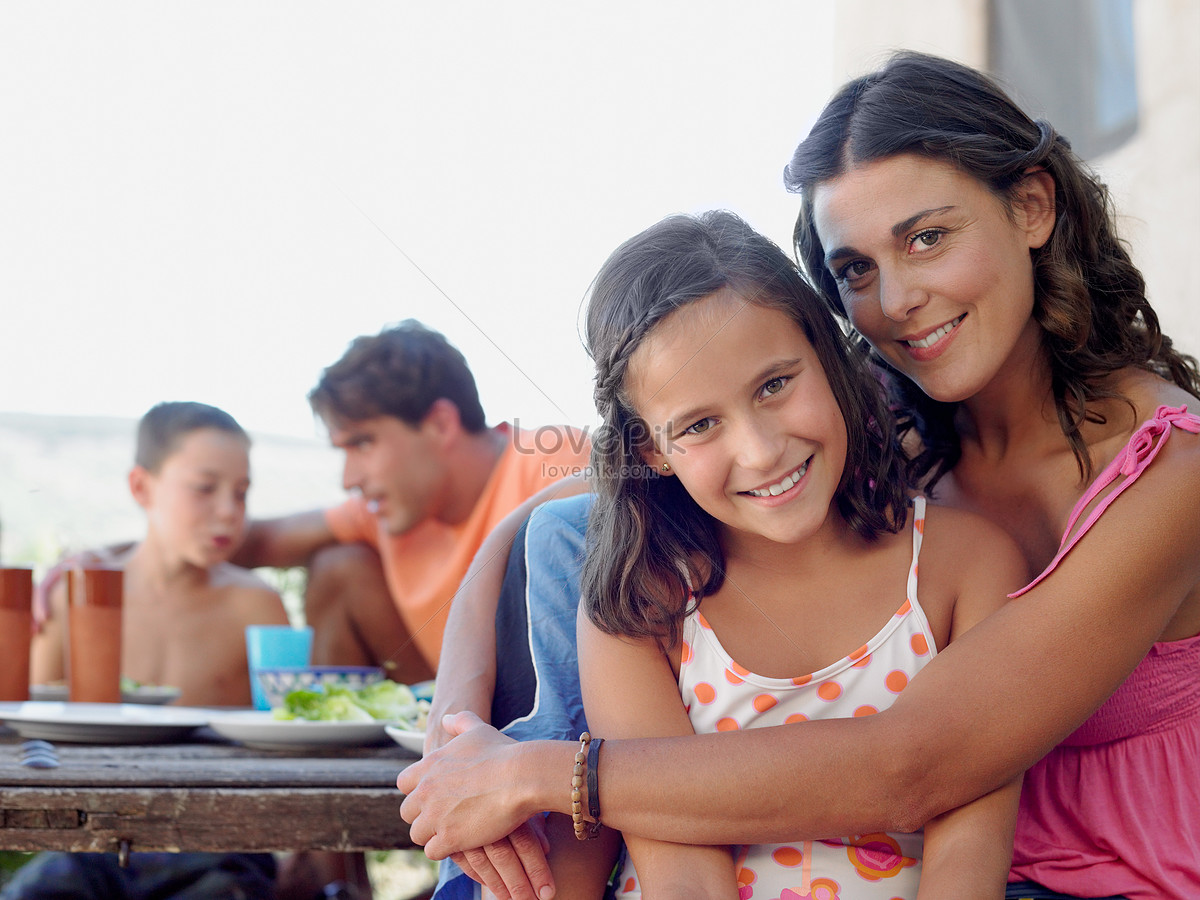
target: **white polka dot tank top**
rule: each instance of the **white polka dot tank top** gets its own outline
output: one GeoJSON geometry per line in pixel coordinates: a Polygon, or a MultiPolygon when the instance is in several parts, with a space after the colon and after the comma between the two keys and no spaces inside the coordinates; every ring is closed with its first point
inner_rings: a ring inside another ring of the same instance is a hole
{"type": "MultiPolygon", "coordinates": [[[[728,655],[699,611],[687,617],[683,632],[684,643],[679,681],[682,698],[697,733],[760,727],[811,720],[869,715],[886,708],[938,651],[917,594],[918,559],[925,520],[925,499],[920,497],[913,500],[913,554],[907,582],[907,595],[886,625],[861,648],[822,670],[789,678],[768,678],[749,671],[728,655]]],[[[739,900],[890,900],[917,896],[923,835],[919,834],[881,833],[852,836],[843,839],[738,847],[739,900]]],[[[618,897],[641,897],[632,863],[627,863],[619,884],[618,897]]]]}

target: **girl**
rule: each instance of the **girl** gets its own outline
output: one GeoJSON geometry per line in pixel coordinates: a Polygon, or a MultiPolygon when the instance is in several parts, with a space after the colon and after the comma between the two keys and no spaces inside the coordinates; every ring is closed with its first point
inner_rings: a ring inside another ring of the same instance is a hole
{"type": "MultiPolygon", "coordinates": [[[[654,737],[751,728],[809,719],[866,716],[885,708],[939,650],[993,610],[1025,573],[1015,547],[999,530],[972,515],[908,503],[907,486],[880,385],[783,252],[729,212],[667,219],[625,243],[611,256],[597,277],[587,315],[588,348],[597,365],[596,402],[605,427],[593,453],[595,502],[590,521],[579,634],[580,676],[590,728],[608,737],[654,737]]],[[[726,848],[690,847],[627,836],[630,861],[620,879],[620,896],[897,898],[943,896],[1002,897],[1017,795],[1015,784],[929,823],[924,855],[921,834],[873,833],[836,839],[743,847],[733,858],[726,848]]]]}

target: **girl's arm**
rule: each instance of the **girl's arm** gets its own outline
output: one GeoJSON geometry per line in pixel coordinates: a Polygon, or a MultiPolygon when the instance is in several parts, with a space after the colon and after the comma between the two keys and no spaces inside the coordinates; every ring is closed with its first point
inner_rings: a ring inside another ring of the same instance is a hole
{"type": "MultiPolygon", "coordinates": [[[[978,517],[955,510],[931,507],[927,519],[921,561],[920,594],[953,598],[949,641],[956,641],[1003,605],[1006,595],[1028,581],[1024,559],[1015,543],[1005,532],[978,517]]],[[[1001,788],[934,818],[925,824],[922,871],[917,900],[957,900],[962,897],[1003,899],[1010,866],[1021,783],[1020,775],[1001,788]]]]}
{"type": "MultiPolygon", "coordinates": [[[[577,626],[580,679],[588,725],[594,734],[621,737],[655,737],[693,734],[670,663],[655,641],[637,640],[606,634],[595,627],[580,608],[577,626]]],[[[700,846],[665,842],[635,835],[626,835],[626,845],[634,865],[643,896],[657,898],[737,898],[738,891],[731,851],[725,846],[700,846]]],[[[604,746],[599,752],[598,771],[603,773],[606,760],[604,746]]],[[[705,793],[704,783],[690,785],[690,792],[705,793]]],[[[601,804],[600,820],[605,821],[605,810],[601,804]]]]}
{"type": "MultiPolygon", "coordinates": [[[[765,842],[889,830],[908,830],[1011,781],[1082,723],[1136,666],[1171,622],[1173,638],[1200,630],[1200,440],[1177,432],[1153,463],[1085,535],[1048,578],[965,634],[930,663],[888,710],[872,716],[712,735],[605,743],[600,778],[605,822],[626,832],[699,843],[765,842]]],[[[458,749],[477,754],[468,761],[451,754],[429,758],[405,770],[399,786],[409,794],[402,810],[415,838],[433,858],[504,835],[536,810],[570,810],[555,777],[570,767],[574,748],[567,742],[533,742],[510,747],[484,731],[458,749]]]]}
{"type": "Polygon", "coordinates": [[[934,818],[925,825],[922,871],[917,900],[958,900],[962,897],[1003,899],[1012,857],[1015,823],[1022,779],[1017,778],[1000,789],[934,818]]]}

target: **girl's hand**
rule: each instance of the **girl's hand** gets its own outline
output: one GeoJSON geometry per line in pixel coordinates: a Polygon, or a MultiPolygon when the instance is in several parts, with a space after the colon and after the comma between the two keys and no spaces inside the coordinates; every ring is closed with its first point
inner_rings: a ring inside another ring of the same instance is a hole
{"type": "Polygon", "coordinates": [[[544,817],[539,814],[531,818],[508,837],[485,847],[450,855],[466,875],[485,887],[484,897],[493,896],[499,900],[550,900],[556,893],[546,856],[549,850],[549,843],[545,833],[544,817]]]}

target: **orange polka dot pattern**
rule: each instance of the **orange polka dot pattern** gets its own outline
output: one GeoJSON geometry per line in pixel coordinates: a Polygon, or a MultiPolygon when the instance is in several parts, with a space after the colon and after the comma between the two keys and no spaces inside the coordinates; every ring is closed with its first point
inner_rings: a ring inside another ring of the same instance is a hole
{"type": "MultiPolygon", "coordinates": [[[[905,597],[888,623],[868,642],[843,659],[820,671],[787,678],[769,678],[753,673],[727,655],[716,634],[697,610],[686,620],[680,676],[681,695],[696,733],[735,730],[812,720],[870,715],[889,707],[915,674],[937,653],[927,620],[917,598],[917,564],[923,531],[925,507],[923,497],[914,501],[913,554],[905,597]]],[[[739,900],[903,900],[916,897],[922,847],[922,834],[879,833],[822,841],[742,847],[737,855],[739,900]]],[[[618,897],[641,898],[632,863],[626,864],[618,897]]]]}

